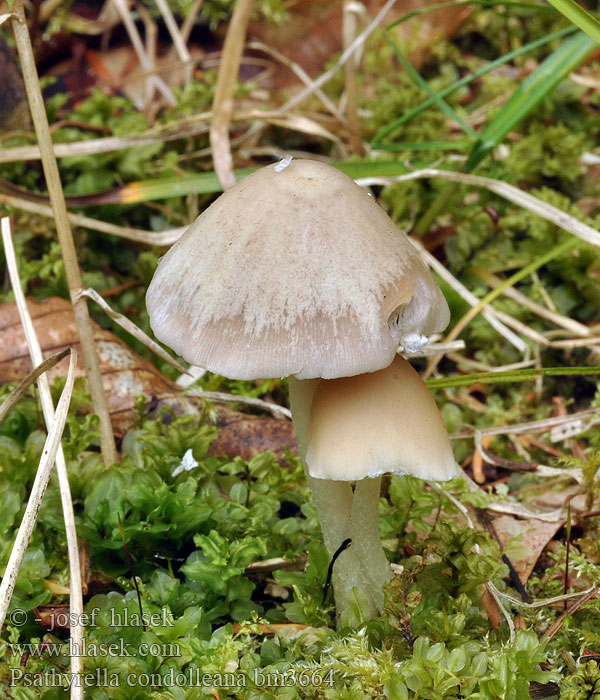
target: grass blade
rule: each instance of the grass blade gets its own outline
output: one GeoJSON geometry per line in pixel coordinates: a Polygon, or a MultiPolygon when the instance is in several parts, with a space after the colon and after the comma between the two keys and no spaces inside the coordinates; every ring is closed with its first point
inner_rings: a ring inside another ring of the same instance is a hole
{"type": "Polygon", "coordinates": [[[384,39],[392,49],[396,57],[402,64],[418,86],[422,88],[442,111],[447,116],[458,124],[465,133],[476,139],[478,138],[477,132],[468,124],[461,117],[450,105],[441,98],[439,94],[432,90],[428,84],[402,53],[391,38],[387,30],[383,30],[384,39]]]}
{"type": "Polygon", "coordinates": [[[467,171],[471,170],[494,148],[500,144],[509,131],[513,128],[536,107],[539,102],[550,93],[597,48],[597,43],[582,32],[578,33],[569,39],[538,66],[520,85],[509,100],[485,129],[473,149],[465,165],[467,171]]]}
{"type": "Polygon", "coordinates": [[[595,376],[600,375],[600,366],[584,367],[565,367],[531,368],[498,372],[490,372],[474,373],[465,375],[445,377],[426,380],[427,387],[431,390],[444,388],[468,386],[479,383],[487,384],[502,383],[513,383],[533,380],[540,376],[595,376]]]}
{"type": "Polygon", "coordinates": [[[18,531],[0,587],[0,630],[3,625],[18,575],[37,517],[59,447],[66,421],[74,383],[77,359],[77,352],[71,348],[71,357],[67,379],[45,442],[40,462],[21,524],[18,531]]]}
{"type": "MultiPolygon", "coordinates": [[[[506,54],[484,66],[479,70],[469,74],[437,93],[438,97],[443,98],[462,87],[480,78],[488,73],[520,56],[530,52],[555,40],[567,36],[575,31],[575,27],[568,27],[537,40],[529,43],[522,47],[506,54]]],[[[420,114],[421,112],[435,104],[435,100],[431,97],[412,110],[392,122],[378,133],[374,138],[371,144],[373,148],[384,150],[397,150],[390,148],[391,144],[381,144],[382,140],[401,126],[420,114]]]]}
{"type": "Polygon", "coordinates": [[[53,367],[65,357],[70,351],[66,349],[51,356],[39,365],[34,368],[14,389],[4,402],[0,406],[0,424],[9,412],[16,404],[26,390],[39,376],[53,367]]]}
{"type": "Polygon", "coordinates": [[[582,7],[574,0],[547,0],[553,6],[574,24],[591,37],[600,44],[600,22],[591,14],[582,7]]]}

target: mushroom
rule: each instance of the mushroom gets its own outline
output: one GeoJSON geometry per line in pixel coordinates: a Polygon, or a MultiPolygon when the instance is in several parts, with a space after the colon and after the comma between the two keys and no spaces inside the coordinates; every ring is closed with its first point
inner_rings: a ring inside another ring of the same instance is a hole
{"type": "Polygon", "coordinates": [[[352,547],[342,553],[335,565],[334,590],[338,615],[346,608],[351,588],[360,587],[369,602],[371,615],[381,613],[383,602],[382,586],[392,575],[377,534],[381,473],[410,473],[423,478],[445,480],[458,474],[437,406],[419,376],[397,352],[399,345],[414,350],[449,322],[447,302],[408,240],[368,193],[334,167],[313,160],[297,160],[264,167],[236,184],[204,211],[161,260],[145,298],[155,336],[193,364],[237,380],[288,376],[293,419],[300,453],[321,522],[325,543],[332,556],[346,538],[352,537],[352,547]]]}

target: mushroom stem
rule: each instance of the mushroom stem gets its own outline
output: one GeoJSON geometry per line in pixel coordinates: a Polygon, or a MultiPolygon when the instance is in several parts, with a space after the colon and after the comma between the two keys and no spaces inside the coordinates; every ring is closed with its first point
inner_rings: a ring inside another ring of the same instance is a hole
{"type": "Polygon", "coordinates": [[[336,561],[333,572],[333,585],[338,621],[348,606],[348,597],[354,587],[361,589],[370,604],[369,616],[374,617],[381,613],[383,598],[381,586],[390,578],[382,575],[382,560],[386,559],[379,541],[378,526],[378,508],[380,479],[365,479],[371,483],[360,486],[357,500],[349,481],[323,479],[310,476],[305,460],[310,410],[319,379],[305,380],[289,377],[289,397],[299,451],[320,522],[325,545],[331,557],[347,537],[353,538],[353,545],[342,553],[336,561]],[[374,566],[373,572],[368,571],[368,566],[374,566]],[[356,498],[356,514],[353,508],[356,498]],[[354,537],[358,545],[354,546],[354,537]]]}
{"type": "Polygon", "coordinates": [[[353,499],[351,515],[351,535],[354,551],[361,563],[361,567],[369,579],[372,602],[380,615],[383,610],[383,604],[384,600],[383,587],[391,578],[392,574],[390,566],[381,544],[378,515],[381,485],[381,477],[363,479],[356,482],[353,499]]]}

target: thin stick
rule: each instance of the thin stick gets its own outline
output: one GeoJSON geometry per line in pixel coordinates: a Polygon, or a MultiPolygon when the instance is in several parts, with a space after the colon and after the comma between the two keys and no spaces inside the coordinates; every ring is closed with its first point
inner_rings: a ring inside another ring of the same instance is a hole
{"type": "Polygon", "coordinates": [[[41,375],[56,365],[70,352],[68,348],[51,356],[38,366],[33,369],[14,389],[6,400],[0,406],[0,424],[8,413],[16,404],[29,386],[41,375]]]}
{"type": "MultiPolygon", "coordinates": [[[[171,229],[156,233],[117,225],[69,212],[68,219],[70,223],[76,226],[113,235],[129,240],[150,245],[163,246],[168,246],[172,244],[180,237],[187,227],[171,229]]],[[[42,216],[53,218],[54,214],[51,207],[9,195],[0,193],[0,203],[42,216]]]]}
{"type": "Polygon", "coordinates": [[[574,613],[579,607],[592,598],[598,593],[598,589],[594,588],[580,597],[572,606],[563,612],[550,628],[547,629],[542,636],[542,639],[552,639],[562,626],[566,617],[574,613]]]}
{"type": "MultiPolygon", "coordinates": [[[[284,55],[275,49],[259,41],[254,40],[248,43],[249,48],[259,50],[271,56],[292,70],[297,77],[307,86],[312,88],[314,82],[301,66],[284,55]]],[[[326,109],[342,123],[346,123],[346,119],[340,111],[327,95],[315,86],[314,93],[324,105],[326,109]]]]}
{"type": "Polygon", "coordinates": [[[359,178],[354,181],[359,185],[390,184],[416,179],[433,178],[446,179],[457,183],[483,187],[508,200],[536,214],[585,241],[593,245],[600,246],[600,233],[590,226],[572,216],[534,196],[512,185],[496,179],[472,175],[454,171],[431,168],[420,169],[403,175],[390,177],[359,178]]]}
{"type": "Polygon", "coordinates": [[[178,27],[170,7],[166,0],[156,0],[156,3],[161,13],[170,35],[173,41],[174,46],[179,58],[184,65],[186,83],[192,79],[193,69],[192,59],[185,42],[178,27]]]}
{"type": "Polygon", "coordinates": [[[181,27],[181,35],[186,44],[190,37],[193,26],[201,9],[204,0],[194,0],[194,1],[181,27]]]}
{"type": "Polygon", "coordinates": [[[224,191],[235,185],[236,180],[233,170],[233,162],[231,154],[229,134],[229,127],[233,110],[233,101],[248,23],[254,0],[237,0],[225,39],[221,62],[219,68],[217,86],[212,108],[212,117],[209,134],[212,151],[214,168],[224,191]]]}
{"type": "Polygon", "coordinates": [[[277,404],[252,397],[248,397],[220,392],[210,392],[193,387],[185,392],[186,396],[200,397],[210,401],[220,401],[232,403],[239,403],[267,410],[272,413],[274,417],[291,419],[292,415],[290,410],[277,404]]]}
{"type": "Polygon", "coordinates": [[[94,412],[99,416],[101,449],[105,464],[109,466],[117,461],[117,457],[113,433],[96,352],[93,333],[85,298],[74,299],[82,286],[81,275],[78,263],[59,173],[55,156],[32,48],[27,28],[23,6],[23,0],[16,0],[14,10],[20,19],[12,22],[16,44],[21,63],[22,71],[36,133],[41,153],[44,172],[55,218],[57,232],[64,262],[66,277],[69,288],[93,405],[94,412]]]}
{"type": "MultiPolygon", "coordinates": [[[[56,465],[64,519],[70,571],[70,609],[72,616],[70,631],[71,637],[76,649],[83,649],[83,601],[80,564],[76,528],[65,457],[60,444],[56,456],[56,465]]],[[[11,236],[9,219],[5,217],[1,221],[1,228],[7,266],[17,306],[27,342],[32,363],[35,366],[42,364],[44,360],[41,348],[26,303],[19,277],[15,252],[11,236]]],[[[38,385],[45,421],[49,432],[54,419],[54,409],[48,377],[44,374],[39,377],[38,385]]],[[[78,679],[78,675],[82,670],[83,656],[76,654],[71,657],[71,669],[74,681],[78,679]]],[[[80,683],[74,682],[71,687],[71,700],[79,700],[83,699],[83,689],[80,683]]]]}
{"type": "MultiPolygon", "coordinates": [[[[346,106],[345,110],[347,118],[350,145],[353,152],[361,155],[364,151],[360,135],[360,122],[358,114],[358,86],[357,69],[360,47],[357,47],[355,55],[347,61],[344,68],[346,106]]],[[[355,41],[358,22],[357,16],[361,8],[364,12],[364,6],[354,0],[345,0],[343,7],[343,32],[344,48],[348,48],[355,41]]]]}
{"type": "Polygon", "coordinates": [[[114,5],[117,9],[142,68],[148,75],[146,79],[148,85],[154,87],[160,92],[170,105],[175,106],[176,100],[171,90],[165,82],[158,76],[153,74],[153,67],[144,47],[133,18],[131,16],[126,0],[113,0],[114,5]]]}
{"type": "Polygon", "coordinates": [[[84,295],[97,303],[106,313],[115,322],[156,354],[181,372],[186,374],[187,370],[180,363],[175,360],[156,342],[124,315],[117,312],[91,287],[80,292],[81,295],[84,295]]]}
{"type": "MultiPolygon", "coordinates": [[[[503,295],[516,301],[529,309],[539,316],[550,321],[560,327],[567,329],[575,335],[583,337],[589,337],[592,331],[586,326],[574,320],[550,310],[543,306],[533,301],[513,287],[510,287],[503,290],[503,295]]],[[[489,271],[481,268],[477,268],[472,271],[490,286],[495,287],[499,286],[503,280],[489,271]]]]}
{"type": "Polygon", "coordinates": [[[321,75],[311,86],[303,90],[293,97],[278,110],[284,112],[292,109],[301,103],[317,89],[329,81],[343,66],[354,54],[355,51],[362,46],[379,25],[397,0],[388,0],[379,12],[361,34],[344,50],[335,66],[321,75]]]}
{"type": "MultiPolygon", "coordinates": [[[[74,383],[77,359],[77,352],[72,348],[67,380],[59,401],[55,417],[50,425],[50,429],[44,445],[42,455],[22,521],[18,531],[0,587],[0,630],[2,629],[21,565],[31,537],[57,454],[65,425],[74,383]]],[[[73,669],[74,673],[81,669],[73,669]]]]}
{"type": "MultiPolygon", "coordinates": [[[[479,299],[457,279],[416,239],[409,237],[410,241],[413,245],[420,253],[427,266],[431,268],[443,279],[464,299],[473,307],[479,303],[479,299]]],[[[482,315],[494,329],[504,337],[516,348],[523,354],[527,354],[528,350],[528,346],[520,337],[515,334],[498,319],[496,310],[490,306],[486,306],[482,311],[482,315]]]]}
{"type": "MultiPolygon", "coordinates": [[[[565,568],[563,594],[566,595],[568,591],[569,583],[569,562],[570,556],[571,534],[571,503],[569,502],[567,510],[566,533],[566,545],[565,568]]],[[[564,610],[567,611],[567,603],[565,599],[564,606],[564,610]]]]}

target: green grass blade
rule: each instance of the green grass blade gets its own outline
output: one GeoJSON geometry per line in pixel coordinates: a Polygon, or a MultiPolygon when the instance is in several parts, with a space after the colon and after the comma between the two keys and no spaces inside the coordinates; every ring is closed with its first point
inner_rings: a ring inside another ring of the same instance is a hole
{"type": "Polygon", "coordinates": [[[473,143],[472,140],[458,139],[456,140],[421,142],[423,143],[411,142],[399,142],[387,144],[382,144],[377,146],[378,150],[391,152],[408,151],[426,151],[449,150],[465,150],[471,148],[473,143]]]}
{"type": "Polygon", "coordinates": [[[480,383],[484,384],[513,383],[533,380],[540,376],[595,376],[600,375],[600,366],[584,367],[567,367],[533,368],[495,372],[486,372],[430,379],[426,381],[427,387],[431,390],[444,388],[468,386],[480,383]]]}
{"type": "MultiPolygon", "coordinates": [[[[562,38],[576,31],[576,27],[568,27],[537,40],[529,43],[518,49],[508,53],[484,66],[479,70],[469,74],[437,93],[438,97],[443,98],[462,87],[478,79],[502,65],[509,62],[518,57],[545,45],[557,39],[562,38]]],[[[381,150],[392,150],[386,145],[379,143],[401,126],[420,114],[421,112],[435,104],[435,100],[431,97],[415,108],[392,122],[379,132],[374,138],[371,144],[373,148],[377,148],[381,150]]]]}
{"type": "MultiPolygon", "coordinates": [[[[130,204],[188,195],[189,193],[208,194],[221,192],[222,188],[215,173],[207,172],[175,177],[133,182],[110,192],[84,196],[86,205],[111,203],[130,204]]],[[[405,174],[409,171],[403,164],[392,161],[354,161],[350,162],[333,162],[332,164],[353,179],[367,177],[390,177],[405,174]]],[[[235,176],[238,181],[259,168],[244,168],[235,170],[235,176]]]]}
{"type": "Polygon", "coordinates": [[[583,8],[574,0],[547,0],[553,6],[574,24],[591,37],[600,44],[600,22],[591,14],[583,8]]]}
{"type": "Polygon", "coordinates": [[[420,74],[402,53],[388,34],[387,30],[383,30],[384,38],[392,49],[396,57],[402,64],[413,79],[430,97],[434,102],[447,116],[455,121],[463,130],[467,134],[475,139],[479,139],[476,131],[462,119],[458,113],[434,91],[430,87],[420,74]]]}
{"type": "Polygon", "coordinates": [[[538,103],[587,58],[597,47],[597,43],[583,32],[578,32],[539,65],[523,82],[504,106],[486,128],[475,145],[465,165],[465,170],[470,171],[494,148],[501,142],[510,130],[514,127],[536,107],[538,103]]]}
{"type": "Polygon", "coordinates": [[[532,2],[522,2],[518,0],[464,0],[458,1],[450,0],[425,7],[413,10],[404,15],[386,27],[389,30],[413,18],[439,9],[463,7],[466,6],[478,6],[484,8],[496,6],[511,7],[540,10],[552,10],[554,9],[543,4],[532,2]]]}

